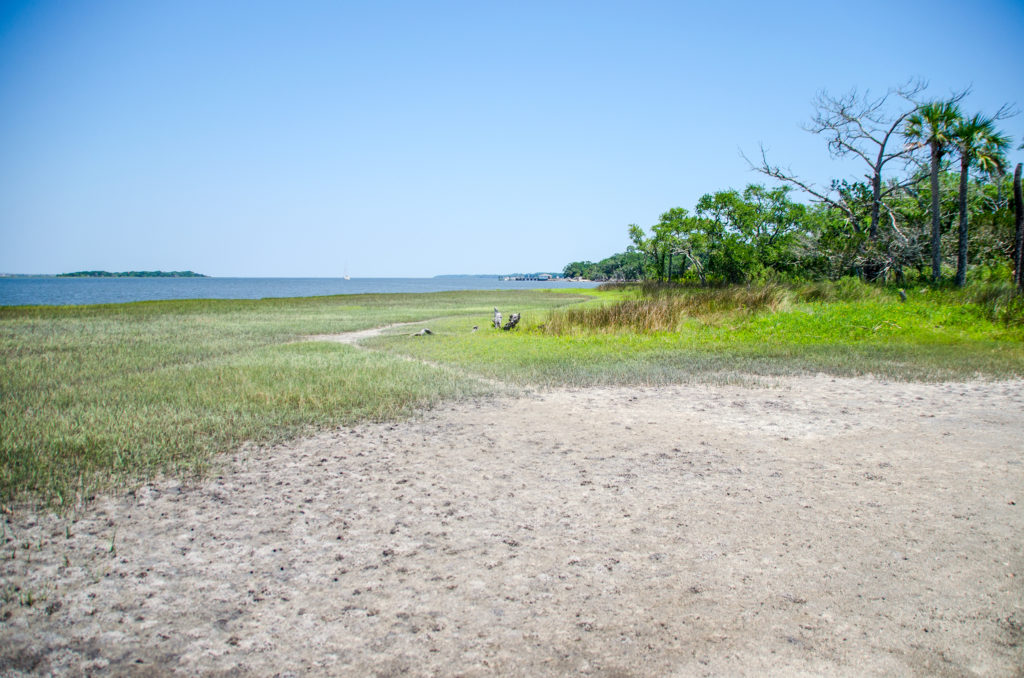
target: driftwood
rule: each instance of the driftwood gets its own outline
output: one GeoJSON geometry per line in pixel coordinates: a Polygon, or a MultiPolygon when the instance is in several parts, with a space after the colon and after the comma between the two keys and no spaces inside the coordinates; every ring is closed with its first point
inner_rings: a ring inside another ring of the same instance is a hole
{"type": "Polygon", "coordinates": [[[499,310],[495,306],[494,311],[493,323],[495,329],[500,329],[502,326],[502,315],[499,310]]]}
{"type": "Polygon", "coordinates": [[[514,328],[518,323],[520,319],[520,314],[516,313],[512,313],[509,318],[509,321],[501,329],[505,331],[508,331],[514,328]]]}

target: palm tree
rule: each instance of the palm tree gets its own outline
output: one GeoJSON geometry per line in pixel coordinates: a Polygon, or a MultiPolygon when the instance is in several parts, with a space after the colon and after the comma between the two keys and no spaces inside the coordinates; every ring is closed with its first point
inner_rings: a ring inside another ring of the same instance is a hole
{"type": "Polygon", "coordinates": [[[990,174],[1001,174],[1005,164],[1005,152],[1010,144],[1010,139],[996,130],[993,119],[975,115],[971,119],[960,119],[953,132],[952,140],[960,155],[959,212],[959,234],[956,285],[960,287],[964,286],[966,279],[968,236],[967,194],[969,166],[974,163],[981,171],[990,174]]]}
{"type": "Polygon", "coordinates": [[[928,103],[920,106],[916,112],[907,118],[904,135],[918,147],[928,146],[930,151],[931,208],[932,228],[932,279],[937,282],[941,279],[941,239],[939,193],[939,168],[943,156],[952,144],[954,130],[961,118],[960,110],[954,101],[941,101],[928,103]]]}

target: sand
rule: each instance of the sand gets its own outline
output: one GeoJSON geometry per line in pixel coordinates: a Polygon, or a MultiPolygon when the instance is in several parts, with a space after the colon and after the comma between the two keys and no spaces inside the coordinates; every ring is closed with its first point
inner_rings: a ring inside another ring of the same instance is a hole
{"type": "Polygon", "coordinates": [[[226,458],[217,475],[201,481],[158,480],[132,493],[98,497],[74,520],[22,509],[6,516],[0,555],[0,675],[324,675],[365,676],[1024,675],[1024,382],[912,384],[819,376],[775,379],[762,385],[560,390],[458,403],[404,421],[335,430],[278,447],[244,449],[226,458]]]}

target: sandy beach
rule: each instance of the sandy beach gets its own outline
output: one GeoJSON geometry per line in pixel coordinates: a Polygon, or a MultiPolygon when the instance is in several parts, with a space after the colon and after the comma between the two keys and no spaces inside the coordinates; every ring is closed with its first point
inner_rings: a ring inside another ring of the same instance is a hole
{"type": "Polygon", "coordinates": [[[1,561],[0,675],[519,676],[885,675],[1024,676],[1024,382],[912,384],[819,376],[775,379],[754,385],[562,390],[457,403],[403,421],[333,430],[283,446],[240,449],[208,480],[157,480],[130,494],[98,497],[73,520],[21,508],[5,517],[1,561]]]}

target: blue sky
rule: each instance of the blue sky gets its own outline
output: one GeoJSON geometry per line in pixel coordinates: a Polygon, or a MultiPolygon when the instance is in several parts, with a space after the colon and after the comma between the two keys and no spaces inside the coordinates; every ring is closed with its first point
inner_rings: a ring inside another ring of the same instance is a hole
{"type": "MultiPolygon", "coordinates": [[[[691,207],[703,193],[762,181],[739,155],[766,146],[772,159],[820,183],[857,169],[830,161],[822,140],[800,129],[813,112],[811,100],[822,87],[838,94],[854,87],[879,93],[914,76],[928,80],[936,97],[971,86],[964,110],[992,112],[1005,102],[1024,105],[1024,89],[1019,48],[1024,30],[1024,4],[1018,1],[825,3],[549,2],[240,2],[130,0],[123,2],[0,2],[0,273],[51,273],[88,269],[190,269],[219,276],[426,276],[454,273],[560,270],[568,261],[601,258],[626,248],[628,223],[651,224],[669,207],[691,207]]],[[[1001,123],[1018,145],[1024,134],[1024,114],[1001,123]]]]}

